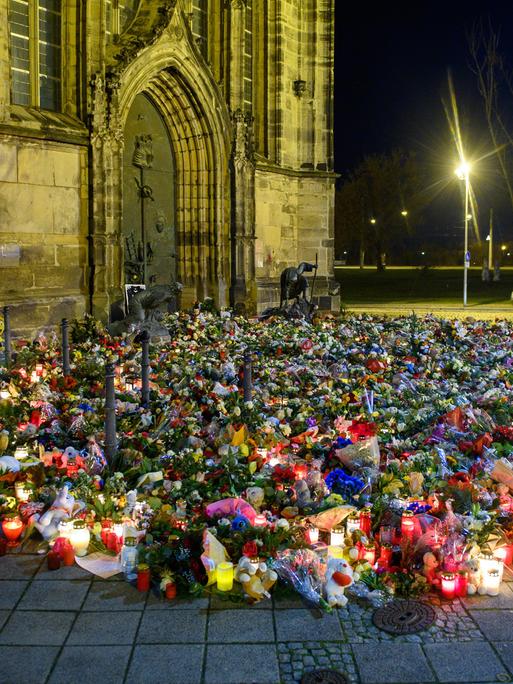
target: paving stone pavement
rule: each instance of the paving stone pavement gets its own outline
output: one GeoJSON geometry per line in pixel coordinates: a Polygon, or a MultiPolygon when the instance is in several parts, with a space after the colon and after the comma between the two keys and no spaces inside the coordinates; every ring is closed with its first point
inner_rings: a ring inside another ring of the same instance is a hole
{"type": "Polygon", "coordinates": [[[491,684],[495,682],[513,682],[513,574],[508,572],[499,597],[472,597],[448,603],[435,597],[436,623],[420,634],[396,637],[379,630],[372,624],[372,608],[351,603],[329,615],[305,608],[297,596],[277,596],[271,601],[250,607],[212,597],[166,601],[153,594],[140,594],[119,576],[108,581],[96,579],[76,566],[49,573],[42,556],[18,553],[0,557],[0,684],[297,684],[305,673],[315,669],[333,669],[345,674],[349,684],[491,684]]]}

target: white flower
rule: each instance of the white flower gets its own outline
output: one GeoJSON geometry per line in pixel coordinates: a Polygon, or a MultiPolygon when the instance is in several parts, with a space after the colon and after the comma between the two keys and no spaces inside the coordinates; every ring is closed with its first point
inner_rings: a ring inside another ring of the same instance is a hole
{"type": "Polygon", "coordinates": [[[242,415],[241,414],[241,410],[239,406],[235,406],[233,410],[233,415],[238,416],[242,415]]]}

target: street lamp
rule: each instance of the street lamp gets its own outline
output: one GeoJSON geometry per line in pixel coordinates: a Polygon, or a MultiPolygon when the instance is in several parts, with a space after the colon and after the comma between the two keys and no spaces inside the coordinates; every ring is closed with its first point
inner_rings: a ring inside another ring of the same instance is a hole
{"type": "Polygon", "coordinates": [[[405,209],[404,208],[401,212],[401,214],[404,218],[405,217],[408,215],[408,211],[405,209]]]}
{"type": "Polygon", "coordinates": [[[375,218],[371,218],[370,221],[371,224],[376,224],[376,220],[375,218]]]}
{"type": "Polygon", "coordinates": [[[464,221],[464,265],[463,298],[463,305],[467,306],[467,276],[470,263],[470,256],[468,252],[468,233],[469,211],[469,176],[471,168],[470,164],[464,160],[455,171],[458,178],[465,181],[465,198],[464,221]]]}

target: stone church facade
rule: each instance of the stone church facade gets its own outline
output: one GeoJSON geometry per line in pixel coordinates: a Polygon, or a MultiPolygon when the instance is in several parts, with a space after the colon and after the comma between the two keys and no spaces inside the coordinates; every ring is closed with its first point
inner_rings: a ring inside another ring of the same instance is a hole
{"type": "Polygon", "coordinates": [[[334,0],[0,0],[1,16],[8,19],[0,24],[0,303],[12,305],[13,329],[28,332],[88,312],[105,320],[114,301],[122,297],[126,282],[167,283],[174,279],[182,283],[181,307],[210,295],[220,307],[242,302],[251,313],[278,301],[281,269],[304,260],[319,263],[315,289],[323,308],[337,307],[337,297],[329,295],[333,264],[334,223],[333,122],[332,98],[333,82],[334,0]]]}

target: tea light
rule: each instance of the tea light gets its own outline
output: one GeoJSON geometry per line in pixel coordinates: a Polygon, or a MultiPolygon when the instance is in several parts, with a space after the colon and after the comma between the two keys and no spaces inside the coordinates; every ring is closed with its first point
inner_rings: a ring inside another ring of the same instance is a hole
{"type": "Polygon", "coordinates": [[[341,526],[336,526],[331,529],[330,542],[331,546],[341,546],[344,544],[345,534],[344,528],[341,526]]]}
{"type": "Polygon", "coordinates": [[[319,530],[316,526],[311,526],[306,529],[305,536],[307,541],[311,544],[316,544],[319,540],[319,530]]]}
{"type": "Polygon", "coordinates": [[[8,541],[8,547],[14,547],[18,545],[18,540],[23,530],[23,523],[18,515],[10,518],[5,518],[2,523],[2,530],[4,534],[8,541]]]}
{"type": "Polygon", "coordinates": [[[263,527],[267,526],[267,519],[265,515],[266,514],[260,513],[255,516],[255,518],[253,526],[256,527],[263,527]]]}
{"type": "Polygon", "coordinates": [[[31,494],[31,489],[26,486],[25,482],[16,482],[14,487],[15,491],[15,495],[18,502],[25,503],[30,500],[31,494]]]}
{"type": "Polygon", "coordinates": [[[85,521],[81,520],[75,520],[73,523],[73,529],[70,536],[70,541],[74,549],[76,556],[86,556],[90,541],[90,532],[86,525],[85,521]]]}
{"type": "Polygon", "coordinates": [[[500,591],[501,578],[499,570],[489,570],[487,574],[484,577],[485,588],[487,595],[492,596],[497,596],[500,591]]]}
{"type": "Polygon", "coordinates": [[[347,518],[346,525],[347,534],[351,534],[352,532],[360,529],[360,513],[357,511],[352,512],[347,518]]]}
{"type": "Polygon", "coordinates": [[[402,514],[401,523],[401,533],[404,541],[409,541],[410,543],[413,539],[414,530],[415,526],[414,513],[408,510],[404,510],[402,514]]]}
{"type": "Polygon", "coordinates": [[[374,565],[376,558],[376,549],[374,544],[368,544],[364,546],[364,551],[363,558],[372,566],[374,565]]]}
{"type": "Polygon", "coordinates": [[[222,562],[217,565],[217,586],[218,590],[223,591],[230,591],[233,587],[234,570],[232,562],[222,562]]]}
{"type": "Polygon", "coordinates": [[[455,597],[456,587],[456,575],[450,572],[446,572],[441,574],[441,591],[444,598],[448,599],[452,599],[455,597]]]}

